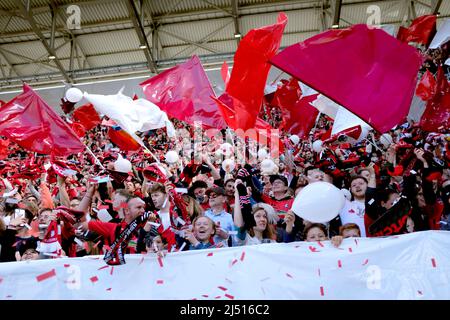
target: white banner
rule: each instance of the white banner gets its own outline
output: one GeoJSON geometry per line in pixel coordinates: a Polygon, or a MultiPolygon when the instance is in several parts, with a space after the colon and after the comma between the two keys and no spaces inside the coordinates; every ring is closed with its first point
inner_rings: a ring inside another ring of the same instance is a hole
{"type": "Polygon", "coordinates": [[[267,244],[252,246],[171,253],[160,261],[153,255],[126,255],[126,264],[121,266],[107,266],[100,257],[66,258],[0,264],[0,295],[1,299],[168,299],[219,299],[226,300],[251,299],[450,299],[450,231],[428,231],[385,238],[350,238],[345,240],[339,249],[332,247],[329,241],[313,243],[301,242],[286,244],[267,244]]]}

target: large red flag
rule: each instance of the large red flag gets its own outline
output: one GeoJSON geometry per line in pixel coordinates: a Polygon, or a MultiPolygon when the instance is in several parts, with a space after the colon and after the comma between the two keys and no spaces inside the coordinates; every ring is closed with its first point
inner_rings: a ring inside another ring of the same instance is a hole
{"type": "Polygon", "coordinates": [[[435,94],[436,86],[436,81],[434,77],[428,69],[424,74],[418,85],[416,89],[416,95],[422,99],[420,100],[426,101],[430,100],[435,94]]]}
{"type": "Polygon", "coordinates": [[[407,116],[411,103],[417,81],[417,74],[422,62],[420,54],[412,47],[400,42],[382,30],[375,28],[371,29],[364,25],[356,25],[347,29],[326,31],[303,42],[290,46],[271,59],[271,63],[282,70],[300,80],[305,84],[328,97],[355,114],[381,133],[387,132],[407,116]]]}
{"type": "Polygon", "coordinates": [[[438,70],[434,97],[432,97],[428,102],[420,123],[421,127],[424,131],[435,132],[439,131],[443,129],[448,129],[450,125],[450,85],[445,76],[442,66],[438,70]]]}
{"type": "Polygon", "coordinates": [[[409,28],[400,27],[397,35],[397,39],[401,41],[406,43],[413,42],[423,44],[426,46],[428,46],[436,33],[436,22],[437,18],[436,15],[424,15],[413,20],[409,28]]]}
{"type": "Polygon", "coordinates": [[[147,99],[158,106],[170,116],[188,123],[192,125],[196,122],[201,122],[204,128],[213,128],[222,129],[227,127],[223,118],[211,96],[216,96],[198,57],[194,55],[191,59],[184,63],[167,70],[141,83],[142,87],[147,99]]]}
{"type": "Polygon", "coordinates": [[[279,49],[283,32],[287,21],[287,17],[284,13],[280,13],[276,24],[250,30],[241,41],[234,57],[234,62],[232,72],[224,94],[230,96],[226,100],[231,99],[232,103],[227,105],[235,111],[237,127],[246,130],[254,127],[259,112],[262,105],[264,94],[264,90],[268,74],[270,68],[269,59],[273,57],[279,49]]]}
{"type": "Polygon", "coordinates": [[[93,106],[92,104],[88,103],[76,109],[73,113],[73,117],[74,121],[81,123],[88,132],[90,130],[102,122],[97,112],[93,106]]]}
{"type": "Polygon", "coordinates": [[[280,129],[283,129],[291,134],[297,135],[301,138],[307,138],[309,133],[313,127],[319,111],[309,103],[317,99],[318,94],[308,95],[310,96],[301,97],[301,90],[297,80],[292,77],[289,81],[284,79],[280,81],[283,83],[278,87],[271,100],[269,105],[281,107],[282,115],[282,124],[280,129]]]}
{"type": "Polygon", "coordinates": [[[77,136],[69,126],[57,115],[53,109],[49,106],[27,84],[23,84],[23,93],[11,100],[0,109],[0,135],[6,136],[17,143],[25,149],[43,154],[51,154],[57,156],[65,156],[83,151],[84,147],[77,136]]]}
{"type": "Polygon", "coordinates": [[[140,149],[140,147],[139,143],[134,140],[127,132],[116,126],[113,126],[108,129],[108,135],[111,141],[118,146],[121,150],[126,151],[136,151],[140,149]]]}

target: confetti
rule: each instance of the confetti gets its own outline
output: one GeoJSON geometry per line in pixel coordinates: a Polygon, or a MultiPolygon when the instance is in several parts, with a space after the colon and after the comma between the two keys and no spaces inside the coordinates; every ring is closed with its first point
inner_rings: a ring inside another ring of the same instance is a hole
{"type": "Polygon", "coordinates": [[[321,275],[320,268],[318,268],[318,275],[320,278],[321,275]]]}
{"type": "Polygon", "coordinates": [[[368,264],[369,260],[367,258],[362,265],[364,266],[368,264]]]}
{"type": "Polygon", "coordinates": [[[267,277],[260,280],[262,282],[270,279],[270,277],[267,277]]]}
{"type": "Polygon", "coordinates": [[[342,268],[342,264],[341,260],[338,260],[338,267],[341,268],[342,268]]]}
{"type": "Polygon", "coordinates": [[[115,266],[111,267],[110,274],[111,275],[113,275],[114,267],[115,266]]]}
{"type": "Polygon", "coordinates": [[[101,270],[109,267],[109,265],[105,265],[105,266],[99,268],[98,270],[101,270]]]}
{"type": "Polygon", "coordinates": [[[159,264],[162,269],[163,267],[163,262],[161,257],[157,257],[159,258],[157,259],[159,264]]]}
{"type": "Polygon", "coordinates": [[[163,284],[164,282],[164,280],[158,280],[155,282],[159,285],[163,284]]]}
{"type": "Polygon", "coordinates": [[[40,282],[48,279],[52,277],[56,276],[56,274],[55,269],[52,269],[51,271],[44,273],[36,277],[37,281],[40,282]]]}
{"type": "Polygon", "coordinates": [[[211,252],[206,255],[209,257],[213,256],[213,252],[211,252]]]}
{"type": "Polygon", "coordinates": [[[64,264],[65,269],[66,268],[70,267],[70,264],[64,264]]]}
{"type": "Polygon", "coordinates": [[[423,295],[422,291],[419,290],[417,291],[419,295],[423,295]]]}
{"type": "Polygon", "coordinates": [[[7,295],[6,298],[12,298],[12,295],[7,295]]]}
{"type": "Polygon", "coordinates": [[[94,283],[98,281],[98,277],[96,276],[94,276],[90,278],[90,280],[93,284],[94,283]]]}
{"type": "Polygon", "coordinates": [[[3,281],[3,278],[0,277],[0,285],[3,281]]]}
{"type": "Polygon", "coordinates": [[[376,201],[372,198],[369,202],[368,200],[368,204],[371,205],[376,201]]]}
{"type": "Polygon", "coordinates": [[[246,251],[242,252],[240,259],[242,261],[244,261],[245,256],[245,252],[246,251]]]}
{"type": "Polygon", "coordinates": [[[234,298],[234,296],[227,294],[223,295],[228,298],[233,300],[234,298]]]}
{"type": "Polygon", "coordinates": [[[209,296],[205,294],[203,295],[201,296],[207,298],[209,297],[209,296]]]}
{"type": "Polygon", "coordinates": [[[431,259],[431,260],[433,268],[436,268],[436,262],[434,258],[431,259]]]}
{"type": "Polygon", "coordinates": [[[238,262],[238,260],[236,259],[234,259],[231,264],[231,266],[232,266],[238,262]]]}
{"type": "Polygon", "coordinates": [[[220,286],[218,286],[219,289],[225,291],[229,290],[228,289],[224,287],[220,286]]]}
{"type": "Polygon", "coordinates": [[[324,246],[321,241],[318,241],[319,246],[324,247],[324,246]]]}
{"type": "Polygon", "coordinates": [[[111,291],[113,289],[111,288],[107,288],[106,291],[111,291]]]}
{"type": "Polygon", "coordinates": [[[233,283],[233,281],[232,281],[227,278],[225,278],[226,281],[230,283],[233,283]]]}
{"type": "Polygon", "coordinates": [[[98,242],[94,244],[93,248],[97,248],[98,246],[101,242],[101,240],[98,241],[98,242]]]}
{"type": "Polygon", "coordinates": [[[354,239],[356,245],[358,246],[358,240],[356,239],[354,239]]]}
{"type": "Polygon", "coordinates": [[[324,289],[321,285],[320,290],[321,297],[322,296],[324,296],[324,289]]]}
{"type": "Polygon", "coordinates": [[[352,248],[350,246],[348,249],[351,254],[352,252],[352,248]]]}
{"type": "Polygon", "coordinates": [[[220,296],[216,296],[215,299],[220,299],[222,297],[220,296]]]}
{"type": "Polygon", "coordinates": [[[316,250],[318,249],[312,246],[309,246],[309,250],[312,252],[321,252],[318,250],[316,250]]]}
{"type": "Polygon", "coordinates": [[[291,274],[287,273],[286,272],[286,276],[290,278],[294,278],[293,277],[291,274]]]}
{"type": "Polygon", "coordinates": [[[144,262],[144,258],[145,258],[143,255],[139,263],[137,264],[139,265],[143,263],[144,262]]]}

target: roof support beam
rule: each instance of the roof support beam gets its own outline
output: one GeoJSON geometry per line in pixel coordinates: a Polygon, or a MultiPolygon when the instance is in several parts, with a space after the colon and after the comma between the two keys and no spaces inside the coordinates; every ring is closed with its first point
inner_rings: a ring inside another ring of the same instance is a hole
{"type": "MultiPolygon", "coordinates": [[[[141,22],[140,16],[134,0],[129,0],[127,3],[131,15],[131,19],[133,23],[136,33],[139,38],[141,45],[145,45],[144,53],[150,70],[153,73],[158,73],[155,63],[152,56],[151,49],[150,45],[146,36],[143,24],[141,22]]],[[[143,14],[143,9],[141,6],[141,14],[143,14]]]]}
{"type": "Polygon", "coordinates": [[[439,9],[442,3],[442,0],[432,0],[431,13],[435,15],[439,13],[439,9]]]}
{"type": "Polygon", "coordinates": [[[340,16],[341,14],[342,0],[334,0],[333,7],[332,26],[335,27],[339,27],[340,16]]]}
{"type": "Polygon", "coordinates": [[[32,14],[30,6],[30,1],[28,0],[26,2],[26,6],[22,1],[19,1],[21,11],[31,26],[35,34],[39,37],[41,42],[49,54],[56,57],[54,61],[57,67],[60,71],[65,80],[69,83],[72,83],[72,81],[59,60],[56,55],[54,49],[50,47],[42,33],[38,28],[32,14]]]}
{"type": "Polygon", "coordinates": [[[238,0],[232,0],[232,9],[233,19],[235,30],[234,36],[235,36],[237,43],[238,46],[242,36],[240,31],[239,22],[239,13],[238,0]]]}
{"type": "Polygon", "coordinates": [[[163,33],[167,34],[177,39],[185,42],[192,45],[206,50],[215,53],[219,53],[218,51],[214,49],[197,42],[192,41],[185,38],[177,35],[173,33],[160,28],[159,31],[163,33]]]}
{"type": "MultiPolygon", "coordinates": [[[[10,54],[25,60],[28,61],[32,64],[40,64],[44,66],[53,70],[58,70],[58,68],[57,67],[45,62],[44,62],[27,57],[17,53],[15,53],[1,47],[0,48],[0,53],[2,52],[10,54]]],[[[3,54],[3,56],[5,59],[6,61],[6,58],[3,54]]],[[[16,70],[14,70],[16,73],[17,74],[16,70]]],[[[12,66],[11,62],[10,65],[12,66]]]]}
{"type": "MultiPolygon", "coordinates": [[[[0,56],[4,58],[3,59],[8,67],[9,67],[9,75],[7,76],[4,77],[7,78],[11,77],[13,71],[19,78],[21,76],[7,58],[1,50],[0,49],[0,56]]],[[[0,63],[1,65],[1,61],[0,63]]],[[[1,46],[0,48],[1,49],[1,46]]]]}

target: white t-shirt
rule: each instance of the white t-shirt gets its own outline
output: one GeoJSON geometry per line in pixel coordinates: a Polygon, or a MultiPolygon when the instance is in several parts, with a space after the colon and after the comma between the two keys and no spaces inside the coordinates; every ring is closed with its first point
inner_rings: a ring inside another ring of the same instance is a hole
{"type": "Polygon", "coordinates": [[[360,229],[361,233],[361,237],[366,237],[365,226],[364,222],[365,208],[365,202],[356,200],[350,202],[350,201],[346,200],[345,204],[339,215],[342,223],[342,225],[349,223],[354,223],[358,225],[360,229]]]}
{"type": "Polygon", "coordinates": [[[164,213],[163,214],[160,210],[158,213],[160,220],[164,228],[164,230],[166,230],[171,227],[170,212],[164,213]]]}

